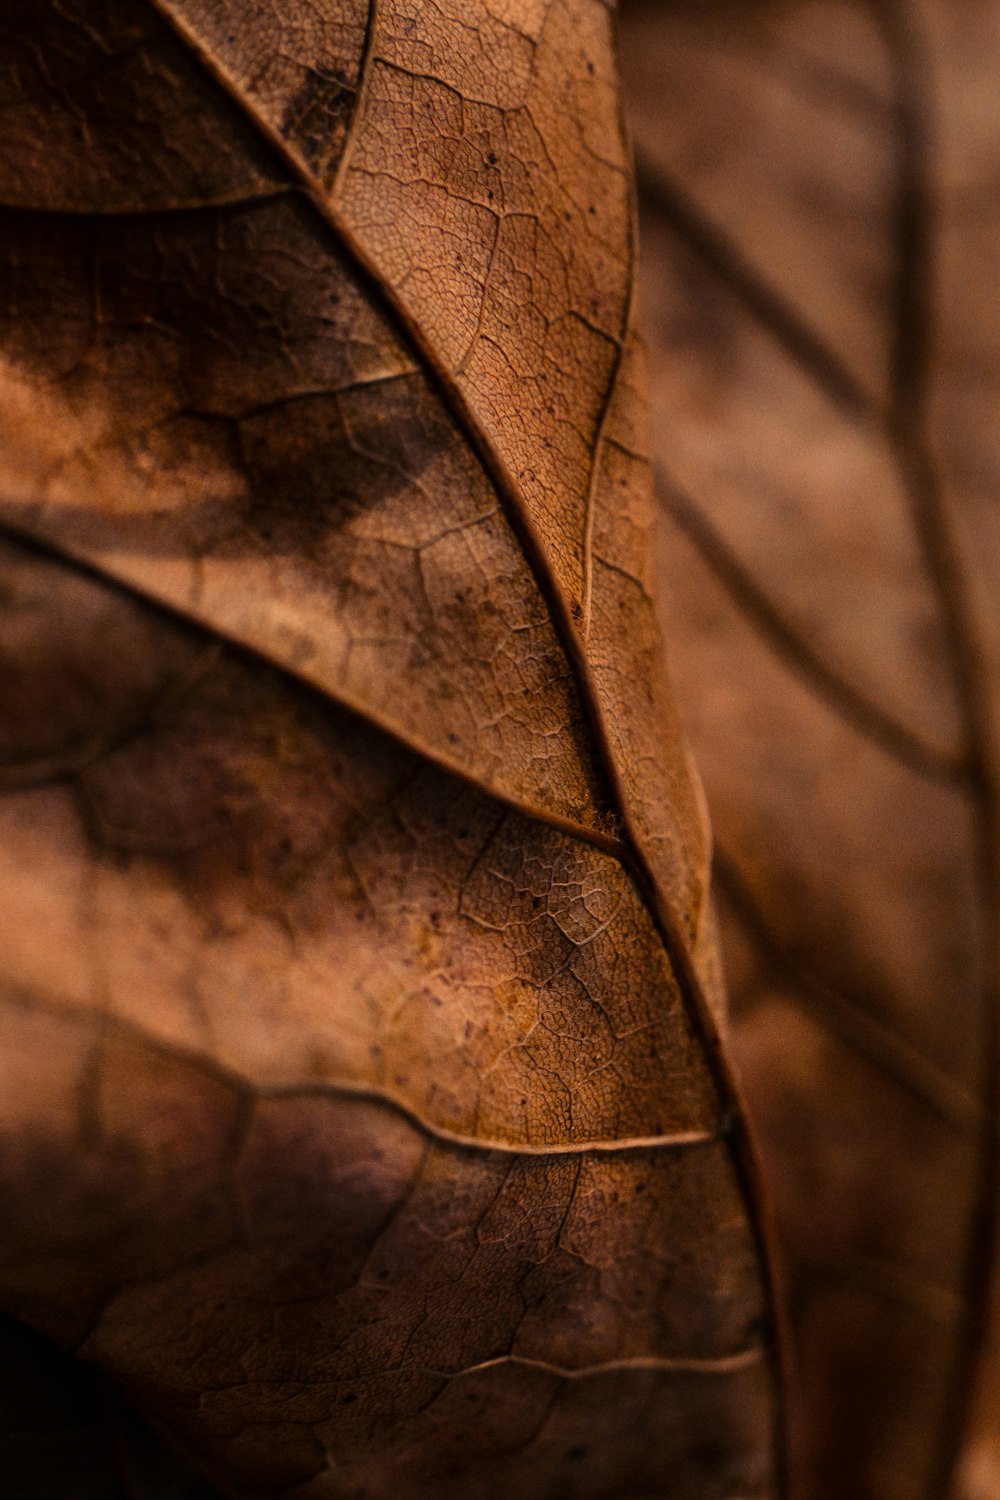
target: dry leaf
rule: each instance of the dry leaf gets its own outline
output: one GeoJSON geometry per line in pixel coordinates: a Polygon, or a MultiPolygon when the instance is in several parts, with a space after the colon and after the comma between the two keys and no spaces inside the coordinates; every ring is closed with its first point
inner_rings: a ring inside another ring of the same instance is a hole
{"type": "Polygon", "coordinates": [[[1,502],[3,542],[3,1049],[0,1301],[7,1311],[114,1377],[233,1492],[341,1496],[766,1496],[776,1483],[773,1339],[749,1147],[702,983],[714,987],[702,811],[662,680],[650,580],[652,507],[631,293],[632,229],[608,6],[596,0],[391,0],[282,6],[267,0],[56,0],[16,8],[3,35],[1,502]]]}
{"type": "MultiPolygon", "coordinates": [[[[632,5],[627,13],[625,74],[642,163],[645,292],[652,344],[654,443],[668,519],[664,567],[674,667],[717,830],[727,969],[733,992],[735,1042],[775,1192],[798,1352],[798,1457],[806,1496],[888,1500],[945,1495],[960,1444],[981,1337],[997,1184],[995,1163],[998,564],[996,493],[998,165],[995,84],[1000,57],[1000,9],[990,0],[762,4],[632,5]]],[[[979,1451],[979,1498],[1000,1493],[979,1451]]]]}

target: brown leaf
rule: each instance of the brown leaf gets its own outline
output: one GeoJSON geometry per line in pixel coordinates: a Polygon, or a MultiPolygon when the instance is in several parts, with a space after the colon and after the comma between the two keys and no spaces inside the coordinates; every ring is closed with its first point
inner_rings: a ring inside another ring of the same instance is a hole
{"type": "Polygon", "coordinates": [[[651,499],[638,351],[632,328],[629,190],[607,6],[598,0],[290,5],[249,0],[56,0],[23,8],[4,35],[3,284],[0,486],[4,576],[4,1015],[0,1296],[5,1309],[114,1377],[234,1492],[388,1496],[765,1496],[777,1482],[773,1334],[748,1144],[702,983],[714,986],[702,811],[662,678],[651,587],[651,499]]]}
{"type": "Polygon", "coordinates": [[[1000,10],[992,0],[763,4],[631,5],[626,22],[626,77],[640,150],[656,452],[667,520],[663,562],[674,669],[713,811],[736,1047],[760,1133],[788,1265],[801,1390],[797,1422],[805,1495],[887,1500],[945,1495],[959,1448],[981,1336],[995,1199],[998,558],[996,525],[997,243],[995,72],[1000,61],[1000,10]]]}

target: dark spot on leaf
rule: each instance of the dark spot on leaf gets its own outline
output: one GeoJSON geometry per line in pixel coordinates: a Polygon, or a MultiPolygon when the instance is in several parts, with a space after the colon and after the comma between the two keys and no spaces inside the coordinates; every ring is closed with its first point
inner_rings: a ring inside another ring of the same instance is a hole
{"type": "Polygon", "coordinates": [[[325,183],[330,181],[340,158],[357,95],[355,85],[333,74],[325,75],[309,70],[302,85],[290,99],[282,121],[281,132],[296,145],[310,166],[325,183]]]}

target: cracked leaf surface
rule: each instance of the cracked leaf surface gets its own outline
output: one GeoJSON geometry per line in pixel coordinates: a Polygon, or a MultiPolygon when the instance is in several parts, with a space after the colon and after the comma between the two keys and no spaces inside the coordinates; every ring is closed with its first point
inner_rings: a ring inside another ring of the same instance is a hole
{"type": "Polygon", "coordinates": [[[0,169],[5,294],[0,313],[3,736],[0,770],[4,906],[0,1305],[116,1380],[210,1477],[239,1494],[602,1497],[630,1493],[684,1500],[779,1493],[775,1338],[749,1146],[712,1014],[721,1008],[706,897],[707,842],[700,800],[661,673],[649,546],[653,517],[632,299],[628,180],[607,7],[592,0],[513,5],[201,4],[69,1],[37,7],[0,35],[15,148],[0,169]]]}

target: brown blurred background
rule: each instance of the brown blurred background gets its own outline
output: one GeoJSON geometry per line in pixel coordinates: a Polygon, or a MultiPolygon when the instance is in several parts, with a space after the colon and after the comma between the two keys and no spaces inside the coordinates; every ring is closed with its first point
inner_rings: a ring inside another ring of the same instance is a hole
{"type": "Polygon", "coordinates": [[[985,1382],[978,1419],[967,1427],[984,1333],[995,1198],[997,570],[997,457],[1000,6],[991,1],[692,4],[627,0],[622,9],[625,93],[638,153],[644,312],[651,372],[652,442],[663,514],[662,583],[671,665],[716,827],[716,885],[732,1004],[732,1034],[773,1194],[794,1333],[793,1436],[809,1500],[914,1500],[946,1495],[956,1461],[963,1500],[1000,1495],[994,1371],[985,1382]]]}

